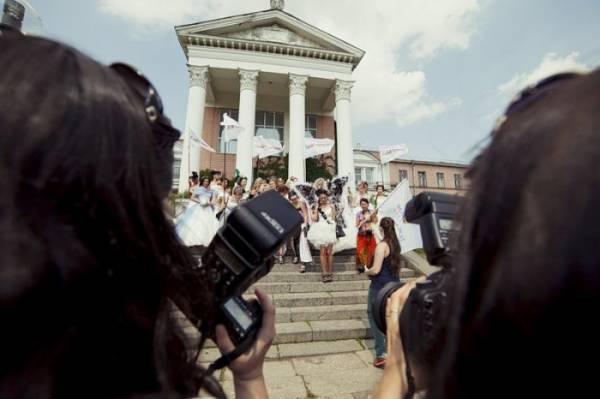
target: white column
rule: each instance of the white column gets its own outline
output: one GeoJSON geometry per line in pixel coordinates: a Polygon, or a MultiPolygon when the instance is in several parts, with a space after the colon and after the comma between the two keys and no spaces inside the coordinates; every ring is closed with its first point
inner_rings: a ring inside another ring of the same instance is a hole
{"type": "Polygon", "coordinates": [[[337,139],[337,155],[338,175],[346,175],[350,176],[349,181],[354,181],[354,166],[353,155],[352,134],[351,111],[351,89],[354,82],[348,81],[336,80],[334,91],[336,104],[337,139]]]}
{"type": "Polygon", "coordinates": [[[305,101],[306,83],[308,79],[306,76],[295,75],[289,74],[289,81],[290,124],[289,143],[289,156],[288,175],[296,177],[301,181],[305,181],[304,136],[305,138],[305,101]]]}
{"type": "Polygon", "coordinates": [[[248,181],[247,187],[251,187],[252,181],[252,165],[253,139],[255,132],[255,125],[256,103],[258,71],[239,70],[240,80],[240,93],[239,116],[239,122],[243,129],[238,138],[237,145],[236,167],[242,176],[247,177],[248,181]]]}
{"type": "Polygon", "coordinates": [[[190,131],[193,131],[198,137],[202,137],[203,131],[203,125],[206,97],[207,85],[209,81],[209,66],[196,66],[188,65],[189,77],[190,85],[189,89],[185,129],[183,133],[183,143],[178,192],[185,192],[188,188],[188,179],[192,171],[200,172],[200,148],[192,146],[190,146],[190,131]]]}

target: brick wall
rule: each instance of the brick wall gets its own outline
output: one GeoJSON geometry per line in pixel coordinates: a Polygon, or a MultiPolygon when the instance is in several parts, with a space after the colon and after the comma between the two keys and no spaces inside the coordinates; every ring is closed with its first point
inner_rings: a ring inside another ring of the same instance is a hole
{"type": "Polygon", "coordinates": [[[223,154],[218,152],[219,148],[218,137],[220,128],[219,109],[214,107],[206,107],[204,115],[203,132],[202,138],[213,148],[218,151],[216,153],[212,153],[204,149],[201,149],[201,169],[211,169],[225,172],[227,178],[234,175],[235,171],[236,158],[235,154],[223,154]]]}

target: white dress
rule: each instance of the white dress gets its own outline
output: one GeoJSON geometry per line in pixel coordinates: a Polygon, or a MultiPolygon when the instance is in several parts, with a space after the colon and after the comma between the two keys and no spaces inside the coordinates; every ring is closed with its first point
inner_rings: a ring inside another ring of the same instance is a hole
{"type": "Polygon", "coordinates": [[[336,224],[333,215],[333,207],[329,205],[324,208],[320,208],[325,215],[326,219],[322,216],[320,212],[317,212],[318,216],[318,221],[312,224],[308,232],[307,237],[311,244],[317,248],[324,246],[335,244],[337,240],[336,235],[336,224]]]}
{"type": "Polygon", "coordinates": [[[240,204],[236,202],[235,201],[234,199],[230,197],[226,204],[225,209],[224,207],[223,212],[219,220],[219,225],[222,226],[225,224],[227,218],[236,207],[240,204]]]}
{"type": "Polygon", "coordinates": [[[201,187],[194,191],[193,198],[198,201],[189,206],[179,219],[176,226],[176,231],[179,237],[186,246],[208,246],[215,235],[219,227],[212,204],[210,202],[213,192],[201,187]]]}

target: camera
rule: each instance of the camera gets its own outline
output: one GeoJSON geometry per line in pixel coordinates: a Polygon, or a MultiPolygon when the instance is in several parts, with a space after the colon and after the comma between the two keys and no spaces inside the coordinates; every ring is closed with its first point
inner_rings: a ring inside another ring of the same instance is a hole
{"type": "Polygon", "coordinates": [[[214,295],[218,306],[218,322],[225,325],[233,342],[238,344],[249,338],[253,338],[260,328],[262,320],[262,309],[256,300],[247,301],[241,296],[249,287],[270,272],[273,266],[273,255],[281,245],[291,237],[297,234],[303,221],[296,209],[276,191],[269,191],[235,208],[228,217],[224,226],[220,228],[202,256],[199,268],[205,272],[204,277],[209,278],[215,287],[214,295]]]}
{"type": "MultiPolygon", "coordinates": [[[[439,338],[442,330],[446,326],[445,319],[453,283],[452,256],[449,238],[459,230],[453,222],[460,200],[458,196],[424,191],[407,203],[404,217],[409,223],[419,223],[425,254],[430,264],[440,266],[441,270],[428,276],[424,282],[417,283],[416,287],[411,291],[400,315],[400,332],[405,352],[411,358],[424,365],[432,365],[435,361],[434,354],[441,343],[439,338]]],[[[375,324],[384,334],[386,330],[385,318],[387,298],[404,284],[393,282],[384,286],[375,297],[372,306],[375,324]]]]}

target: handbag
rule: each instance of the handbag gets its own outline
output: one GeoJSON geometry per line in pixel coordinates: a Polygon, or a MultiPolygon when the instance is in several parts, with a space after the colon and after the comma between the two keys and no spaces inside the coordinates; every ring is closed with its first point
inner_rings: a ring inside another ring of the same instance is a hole
{"type": "Polygon", "coordinates": [[[336,224],[336,237],[338,238],[345,237],[346,235],[341,225],[340,224],[336,224]]]}

